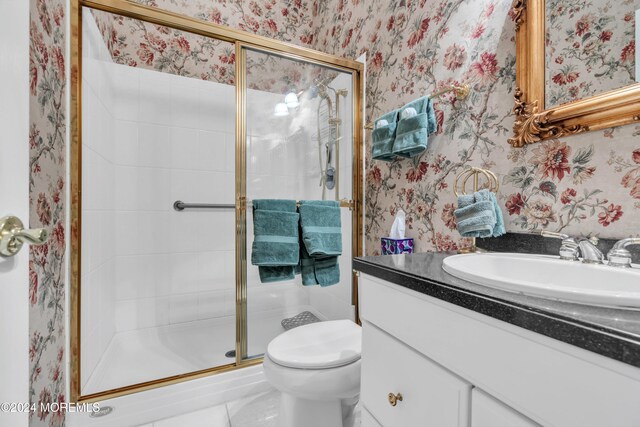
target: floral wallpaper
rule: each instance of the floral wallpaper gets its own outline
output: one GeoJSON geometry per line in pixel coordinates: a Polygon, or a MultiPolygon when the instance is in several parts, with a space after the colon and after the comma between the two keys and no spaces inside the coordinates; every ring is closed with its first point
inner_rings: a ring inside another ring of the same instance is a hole
{"type": "Polygon", "coordinates": [[[546,4],[546,98],[545,102],[547,107],[555,106],[626,86],[636,81],[635,74],[635,0],[548,0],[546,4]]]}
{"type": "MultiPolygon", "coordinates": [[[[235,44],[168,28],[95,10],[93,14],[115,63],[147,68],[179,75],[230,84],[235,83],[235,44]]],[[[307,2],[294,1],[282,2],[268,1],[259,3],[255,1],[208,2],[204,1],[190,2],[179,2],[175,0],[135,0],[139,3],[185,14],[206,21],[234,27],[250,32],[286,41],[292,41],[307,47],[314,41],[312,30],[312,16],[307,2]]],[[[283,93],[307,89],[316,78],[327,78],[320,75],[321,67],[301,65],[294,68],[288,66],[289,62],[272,55],[247,55],[247,71],[252,75],[250,88],[283,93]]]]}
{"type": "MultiPolygon", "coordinates": [[[[398,208],[407,212],[407,235],[414,238],[416,251],[456,250],[461,244],[453,213],[457,204],[452,188],[456,175],[469,165],[492,169],[499,177],[501,186],[498,195],[508,232],[534,232],[545,229],[579,235],[595,234],[602,237],[619,238],[640,234],[640,126],[629,126],[553,140],[520,149],[511,148],[507,143],[513,123],[512,109],[515,78],[515,24],[510,2],[495,0],[420,0],[396,2],[349,0],[318,2],[316,49],[351,57],[367,52],[367,121],[445,85],[467,81],[473,86],[469,99],[460,101],[448,94],[435,101],[439,126],[439,132],[430,138],[429,147],[419,158],[389,163],[371,160],[367,146],[365,226],[367,254],[379,254],[381,237],[387,235],[398,208]]],[[[577,70],[587,77],[585,63],[577,70]]]]}
{"type": "MultiPolygon", "coordinates": [[[[514,150],[507,143],[513,123],[512,113],[515,76],[515,28],[509,0],[406,0],[390,2],[381,0],[276,1],[206,0],[140,0],[144,3],[351,58],[367,52],[367,121],[433,90],[452,83],[468,82],[474,87],[468,99],[460,101],[448,94],[435,100],[439,129],[430,139],[428,150],[418,158],[388,163],[371,160],[367,146],[365,226],[367,254],[379,254],[380,237],[387,235],[398,208],[407,211],[407,235],[415,239],[415,251],[454,250],[461,244],[453,213],[456,201],[451,188],[456,175],[469,165],[491,168],[500,178],[499,200],[509,232],[531,232],[543,229],[616,238],[640,234],[640,126],[635,125],[588,133],[514,150]]],[[[64,370],[65,232],[65,56],[65,15],[67,2],[60,0],[31,0],[31,42],[30,59],[31,93],[30,164],[31,226],[47,226],[53,231],[49,244],[31,249],[30,320],[31,401],[65,402],[64,370]]],[[[161,28],[118,27],[119,22],[101,22],[103,34],[109,34],[112,52],[122,64],[131,61],[178,74],[197,64],[201,77],[219,81],[232,78],[233,54],[220,45],[199,45],[174,34],[164,34],[161,28]],[[128,45],[132,30],[146,42],[146,46],[128,45]]],[[[31,415],[31,425],[64,426],[63,413],[36,413],[31,415]]]]}
{"type": "Polygon", "coordinates": [[[65,384],[65,237],[66,116],[66,63],[66,2],[61,0],[30,0],[30,128],[29,132],[30,168],[30,227],[44,227],[51,231],[48,244],[30,247],[29,327],[30,332],[29,361],[30,403],[37,403],[38,411],[30,413],[30,426],[64,426],[65,415],[62,411],[44,412],[39,403],[66,403],[65,384]]]}

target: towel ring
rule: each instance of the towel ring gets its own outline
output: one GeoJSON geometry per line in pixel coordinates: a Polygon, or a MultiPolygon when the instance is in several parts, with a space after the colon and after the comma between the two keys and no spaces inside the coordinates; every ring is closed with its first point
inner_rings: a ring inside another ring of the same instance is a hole
{"type": "Polygon", "coordinates": [[[472,193],[485,188],[493,192],[497,192],[499,189],[499,184],[497,176],[492,171],[475,167],[470,167],[458,174],[455,180],[454,187],[454,193],[456,197],[472,193]],[[473,179],[473,186],[467,192],[467,184],[472,177],[473,179]],[[480,178],[482,175],[485,179],[485,183],[480,186],[480,178]]]}
{"type": "MultiPolygon", "coordinates": [[[[499,182],[496,174],[489,170],[475,167],[470,167],[457,174],[454,185],[454,193],[456,197],[471,194],[481,189],[485,188],[495,193],[499,188],[499,182]],[[473,179],[473,185],[467,192],[467,184],[472,177],[473,179]],[[480,186],[480,177],[484,177],[485,183],[480,186]]],[[[467,253],[482,252],[484,251],[476,246],[476,239],[474,236],[471,240],[471,245],[459,249],[458,253],[467,253]]]]}

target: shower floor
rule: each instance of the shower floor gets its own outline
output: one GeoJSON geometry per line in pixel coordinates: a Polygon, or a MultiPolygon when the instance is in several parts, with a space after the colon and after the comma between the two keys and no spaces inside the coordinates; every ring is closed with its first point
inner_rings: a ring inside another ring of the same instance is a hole
{"type": "MultiPolygon", "coordinates": [[[[188,373],[234,362],[235,358],[226,357],[225,353],[235,349],[235,317],[224,317],[117,333],[113,337],[102,358],[83,389],[83,394],[90,394],[172,376],[188,373]]],[[[301,306],[293,308],[288,308],[285,313],[281,310],[248,314],[249,355],[260,355],[264,353],[269,342],[284,331],[280,323],[282,319],[293,316],[305,310],[310,311],[320,318],[325,318],[311,306],[301,306]]]]}

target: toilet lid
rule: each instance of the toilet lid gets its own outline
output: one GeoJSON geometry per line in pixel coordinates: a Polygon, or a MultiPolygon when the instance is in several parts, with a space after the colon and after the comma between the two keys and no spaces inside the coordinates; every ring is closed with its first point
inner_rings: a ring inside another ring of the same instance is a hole
{"type": "Polygon", "coordinates": [[[352,321],[344,320],[319,322],[298,327],[290,330],[273,339],[268,346],[267,351],[269,358],[277,364],[287,367],[306,369],[320,369],[344,366],[361,358],[361,327],[352,321]]]}

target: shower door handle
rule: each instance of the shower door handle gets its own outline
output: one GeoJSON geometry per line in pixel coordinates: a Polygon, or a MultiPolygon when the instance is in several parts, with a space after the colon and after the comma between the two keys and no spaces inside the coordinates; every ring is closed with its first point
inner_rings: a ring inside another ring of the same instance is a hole
{"type": "Polygon", "coordinates": [[[0,256],[7,257],[11,257],[17,254],[20,250],[25,242],[34,245],[41,245],[47,242],[49,235],[47,230],[43,228],[31,229],[25,229],[20,219],[14,216],[6,216],[0,219],[0,256]]]}

